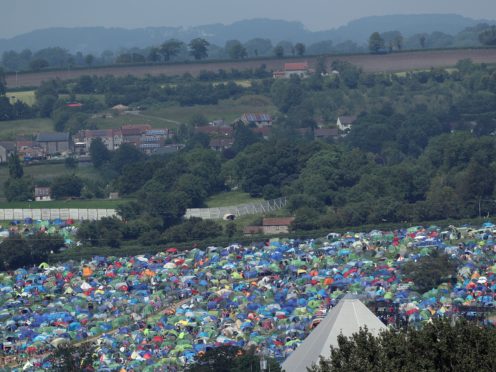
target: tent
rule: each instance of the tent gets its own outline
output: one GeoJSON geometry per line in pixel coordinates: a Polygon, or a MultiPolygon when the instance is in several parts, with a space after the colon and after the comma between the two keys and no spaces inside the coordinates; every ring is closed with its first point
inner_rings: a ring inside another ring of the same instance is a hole
{"type": "Polygon", "coordinates": [[[289,356],[282,364],[282,369],[288,372],[296,372],[305,371],[307,367],[311,367],[313,363],[318,363],[320,356],[330,358],[330,346],[338,347],[337,338],[339,334],[349,337],[354,333],[358,332],[360,328],[366,326],[373,335],[376,335],[387,328],[361,301],[351,295],[346,295],[327,315],[314,330],[289,356]]]}

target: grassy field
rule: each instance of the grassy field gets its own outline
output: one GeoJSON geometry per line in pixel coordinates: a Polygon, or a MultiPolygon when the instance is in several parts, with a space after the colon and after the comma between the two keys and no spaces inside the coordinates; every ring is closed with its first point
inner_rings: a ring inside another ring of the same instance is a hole
{"type": "Polygon", "coordinates": [[[9,97],[10,101],[12,104],[16,102],[16,100],[22,101],[26,104],[31,106],[35,104],[36,99],[35,98],[35,91],[33,90],[26,90],[28,91],[11,92],[7,92],[7,96],[9,97]]]}
{"type": "Polygon", "coordinates": [[[50,119],[40,118],[35,119],[19,120],[4,121],[0,121],[0,140],[15,140],[15,137],[21,135],[30,135],[36,134],[40,132],[49,132],[53,131],[53,121],[50,119]]]}
{"type": "MultiPolygon", "coordinates": [[[[63,164],[42,164],[38,165],[32,165],[24,166],[24,176],[33,177],[35,181],[38,180],[50,180],[62,175],[70,174],[74,171],[68,170],[63,164]]],[[[74,172],[78,176],[83,178],[97,180],[101,178],[97,171],[88,163],[83,163],[74,172]]],[[[0,201],[5,201],[3,189],[4,183],[8,179],[9,175],[7,166],[0,166],[0,201]]]]}
{"type": "Polygon", "coordinates": [[[223,119],[227,122],[231,122],[246,112],[265,112],[271,114],[277,113],[277,109],[271,102],[269,98],[261,96],[252,95],[248,96],[244,96],[236,100],[225,100],[221,101],[216,105],[199,105],[184,107],[179,106],[163,107],[152,107],[145,111],[144,114],[163,118],[182,123],[186,123],[190,121],[193,116],[200,114],[204,115],[209,120],[223,119]]]}
{"type": "Polygon", "coordinates": [[[109,118],[102,118],[90,119],[89,122],[91,124],[95,124],[100,129],[120,128],[122,125],[131,124],[150,124],[154,128],[173,128],[177,127],[177,123],[173,121],[168,120],[162,117],[149,114],[146,112],[141,115],[122,115],[116,116],[109,118]]]}
{"type": "Polygon", "coordinates": [[[232,191],[230,192],[225,192],[214,195],[208,199],[206,203],[208,208],[224,207],[255,202],[264,200],[260,198],[253,198],[247,193],[239,191],[232,191]]]}

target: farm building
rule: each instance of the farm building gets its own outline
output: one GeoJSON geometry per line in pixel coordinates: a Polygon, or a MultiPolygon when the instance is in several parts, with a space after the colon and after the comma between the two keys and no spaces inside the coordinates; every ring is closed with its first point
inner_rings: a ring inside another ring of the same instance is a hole
{"type": "Polygon", "coordinates": [[[273,77],[277,79],[280,78],[288,78],[292,75],[296,75],[302,78],[307,77],[311,72],[309,68],[308,62],[299,62],[285,63],[283,70],[273,72],[273,77]]]}
{"type": "Polygon", "coordinates": [[[222,151],[229,148],[234,144],[234,140],[231,138],[213,138],[212,140],[211,138],[209,145],[210,149],[214,150],[215,151],[222,151]]]}
{"type": "Polygon", "coordinates": [[[35,199],[35,201],[50,201],[51,199],[51,188],[49,187],[35,187],[34,193],[35,199]]]}
{"type": "Polygon", "coordinates": [[[53,155],[59,153],[66,153],[71,150],[70,139],[70,134],[66,132],[59,133],[57,132],[43,132],[39,133],[36,139],[36,143],[42,148],[47,155],[53,155]]]}
{"type": "Polygon", "coordinates": [[[255,126],[260,127],[271,126],[272,124],[272,116],[266,113],[244,113],[240,118],[239,120],[243,123],[248,126],[255,126]]]}
{"type": "Polygon", "coordinates": [[[99,138],[108,150],[114,150],[120,147],[123,141],[122,131],[119,129],[104,129],[100,130],[82,130],[78,132],[74,140],[75,148],[84,152],[88,152],[92,141],[99,138]]]}
{"type": "Polygon", "coordinates": [[[125,125],[121,127],[121,130],[123,139],[123,143],[129,143],[134,145],[138,147],[141,139],[142,134],[147,131],[152,129],[151,125],[147,124],[137,124],[135,125],[125,125]]]}
{"type": "Polygon", "coordinates": [[[289,233],[290,224],[294,221],[294,217],[281,217],[279,218],[263,218],[262,226],[245,226],[243,230],[245,235],[260,234],[285,234],[289,233]]]}

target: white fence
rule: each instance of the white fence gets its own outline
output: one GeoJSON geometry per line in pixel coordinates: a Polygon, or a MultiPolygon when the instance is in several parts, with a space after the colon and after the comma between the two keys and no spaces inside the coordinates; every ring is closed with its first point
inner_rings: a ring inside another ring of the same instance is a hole
{"type": "Polygon", "coordinates": [[[104,217],[108,217],[117,216],[115,209],[67,209],[48,208],[44,209],[0,209],[0,220],[22,220],[27,218],[31,218],[34,220],[49,220],[58,219],[65,220],[69,219],[78,220],[99,220],[104,217]]]}
{"type": "Polygon", "coordinates": [[[232,214],[237,217],[245,215],[250,215],[254,214],[267,213],[283,208],[287,203],[287,198],[283,198],[276,199],[254,203],[244,204],[226,207],[212,208],[201,208],[187,209],[186,211],[185,218],[195,217],[199,217],[203,219],[222,219],[227,214],[232,214]]]}

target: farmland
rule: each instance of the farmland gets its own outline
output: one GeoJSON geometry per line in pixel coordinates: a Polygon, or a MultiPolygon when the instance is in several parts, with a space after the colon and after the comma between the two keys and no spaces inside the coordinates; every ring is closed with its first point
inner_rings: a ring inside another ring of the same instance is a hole
{"type": "Polygon", "coordinates": [[[53,120],[46,118],[38,118],[34,119],[21,120],[5,121],[0,121],[0,140],[14,140],[16,136],[22,135],[26,135],[30,136],[37,133],[42,132],[46,132],[53,131],[53,120]]]}
{"type": "MultiPolygon", "coordinates": [[[[15,74],[6,75],[7,87],[21,86],[27,86],[31,87],[38,86],[42,81],[59,78],[63,80],[76,78],[82,75],[90,75],[103,76],[107,75],[122,76],[132,75],[142,77],[148,75],[158,75],[162,74],[170,76],[186,74],[198,75],[201,70],[212,71],[236,69],[241,70],[251,68],[256,68],[263,64],[270,70],[276,70],[281,69],[284,63],[290,61],[307,60],[311,66],[315,66],[317,57],[313,56],[299,58],[271,59],[255,59],[239,61],[232,61],[172,64],[125,66],[113,66],[98,68],[49,71],[18,74],[17,83],[15,74]]],[[[475,63],[496,63],[496,49],[455,49],[451,50],[442,50],[405,52],[383,55],[372,55],[371,54],[326,56],[328,64],[334,60],[340,60],[347,61],[361,68],[366,72],[395,72],[408,70],[427,69],[434,67],[446,67],[455,65],[459,60],[469,58],[475,63]]]]}

